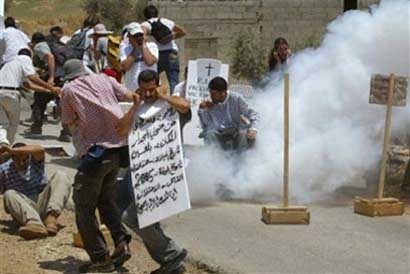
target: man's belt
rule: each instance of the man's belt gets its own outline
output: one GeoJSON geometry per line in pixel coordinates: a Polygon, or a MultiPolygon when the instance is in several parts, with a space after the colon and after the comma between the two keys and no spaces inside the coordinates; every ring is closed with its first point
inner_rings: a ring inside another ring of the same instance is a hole
{"type": "Polygon", "coordinates": [[[9,90],[14,91],[18,91],[21,89],[18,87],[14,87],[0,86],[0,90],[9,90]]]}

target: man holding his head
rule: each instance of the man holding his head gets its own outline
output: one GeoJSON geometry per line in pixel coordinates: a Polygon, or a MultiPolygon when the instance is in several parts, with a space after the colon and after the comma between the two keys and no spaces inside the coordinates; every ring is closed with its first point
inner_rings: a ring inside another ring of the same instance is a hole
{"type": "MultiPolygon", "coordinates": [[[[165,235],[159,223],[154,224],[142,229],[139,228],[138,218],[138,214],[135,201],[130,172],[122,186],[117,184],[119,195],[117,202],[125,211],[122,216],[123,222],[142,238],[144,245],[151,256],[161,267],[150,274],[178,274],[186,272],[183,261],[187,255],[187,251],[181,248],[171,239],[165,235]]],[[[157,72],[150,70],[145,70],[140,73],[138,79],[139,88],[137,92],[141,100],[135,100],[132,107],[121,120],[117,129],[119,135],[126,137],[134,124],[135,119],[148,119],[152,117],[145,117],[144,113],[152,107],[155,107],[159,113],[170,106],[178,112],[180,116],[190,116],[190,105],[188,101],[177,94],[171,95],[166,95],[159,85],[159,76],[157,72]]]]}
{"type": "MultiPolygon", "coordinates": [[[[140,24],[133,22],[127,26],[128,36],[128,43],[125,47],[121,47],[120,58],[122,68],[125,72],[125,87],[131,91],[135,91],[139,88],[138,77],[141,72],[148,69],[149,70],[157,71],[158,54],[158,48],[156,44],[151,42],[147,42],[146,36],[140,24]]],[[[126,44],[126,41],[122,42],[126,44]]]]}
{"type": "Polygon", "coordinates": [[[208,85],[210,92],[211,101],[205,101],[201,103],[198,113],[203,131],[201,135],[205,140],[206,143],[216,143],[221,145],[223,149],[240,149],[251,146],[256,139],[257,133],[256,125],[259,119],[257,112],[251,108],[245,100],[239,95],[228,90],[228,83],[223,77],[215,77],[208,85]]]}
{"type": "Polygon", "coordinates": [[[0,165],[0,188],[5,189],[4,198],[5,211],[10,214],[20,225],[18,232],[20,236],[27,240],[57,235],[58,230],[58,224],[57,219],[62,212],[69,197],[71,186],[67,176],[64,173],[57,171],[48,179],[45,174],[45,170],[44,166],[45,158],[44,150],[41,146],[33,145],[26,145],[22,143],[17,143],[10,147],[5,145],[0,148],[0,156],[5,155],[11,156],[11,159],[0,165]]]}

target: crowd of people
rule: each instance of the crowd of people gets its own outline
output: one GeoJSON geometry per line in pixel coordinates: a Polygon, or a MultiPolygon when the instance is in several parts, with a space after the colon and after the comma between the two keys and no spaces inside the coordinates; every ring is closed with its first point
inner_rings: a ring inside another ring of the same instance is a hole
{"type": "MultiPolygon", "coordinates": [[[[156,6],[150,5],[144,9],[145,22],[131,22],[124,27],[120,36],[110,31],[94,16],[87,17],[82,27],[67,39],[61,26],[53,26],[47,35],[40,32],[33,33],[30,40],[16,25],[14,18],[6,17],[4,30],[0,31],[0,41],[4,48],[1,58],[0,83],[0,189],[4,194],[5,209],[19,225],[18,234],[26,240],[55,236],[60,228],[58,220],[71,194],[74,202],[76,224],[90,262],[79,267],[81,272],[110,272],[124,264],[132,255],[129,246],[132,231],[140,235],[150,255],[161,266],[151,273],[159,274],[184,273],[185,269],[183,262],[187,255],[187,251],[165,235],[159,222],[141,229],[138,223],[138,214],[133,193],[127,140],[138,110],[152,106],[160,101],[164,106],[174,108],[179,114],[182,127],[191,120],[192,115],[190,104],[186,97],[186,82],[179,83],[180,73],[179,50],[175,40],[187,35],[185,29],[169,19],[160,17],[156,6]],[[63,142],[73,142],[80,160],[75,177],[71,178],[61,171],[46,177],[45,150],[40,146],[14,142],[20,121],[20,98],[27,98],[27,92],[34,92],[31,108],[30,128],[23,133],[28,137],[42,134],[46,108],[50,101],[55,101],[56,115],[61,117],[61,131],[58,139],[63,142]],[[96,218],[96,208],[100,216],[100,220],[110,231],[115,247],[111,254],[108,249],[96,218]],[[125,180],[119,183],[118,174],[121,167],[127,170],[125,180]],[[161,85],[159,75],[163,71],[166,75],[170,85],[161,85]],[[129,102],[131,106],[125,113],[119,102],[129,102]]],[[[201,104],[198,112],[206,143],[218,145],[225,150],[227,141],[233,145],[229,149],[248,147],[256,140],[258,115],[243,98],[229,90],[227,80],[217,76],[209,83],[210,99],[201,104]]]]}

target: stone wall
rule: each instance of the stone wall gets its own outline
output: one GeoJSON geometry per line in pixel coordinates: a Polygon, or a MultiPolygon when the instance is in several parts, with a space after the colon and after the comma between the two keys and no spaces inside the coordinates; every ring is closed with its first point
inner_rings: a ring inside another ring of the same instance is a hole
{"type": "MultiPolygon", "coordinates": [[[[267,56],[275,38],[282,36],[286,38],[294,51],[307,47],[319,45],[325,32],[327,24],[343,12],[344,0],[218,0],[203,1],[199,0],[172,1],[168,0],[154,0],[150,1],[160,9],[160,16],[170,18],[185,28],[189,34],[184,38],[178,41],[181,51],[181,67],[185,66],[187,60],[201,57],[217,58],[229,63],[232,42],[239,32],[246,31],[256,33],[261,45],[266,51],[267,56]]],[[[358,0],[358,7],[366,10],[369,5],[380,1],[375,0],[358,0]]]]}

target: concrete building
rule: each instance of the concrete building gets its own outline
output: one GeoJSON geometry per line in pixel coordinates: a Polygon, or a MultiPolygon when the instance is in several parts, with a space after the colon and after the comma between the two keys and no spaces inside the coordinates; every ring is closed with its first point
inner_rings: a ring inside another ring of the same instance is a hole
{"type": "Polygon", "coordinates": [[[228,63],[230,62],[229,54],[231,50],[233,41],[239,32],[243,31],[256,33],[261,45],[268,53],[272,46],[275,38],[282,36],[288,39],[292,49],[296,50],[311,46],[319,46],[328,23],[347,10],[354,9],[366,9],[372,4],[378,3],[378,0],[206,0],[154,0],[149,1],[159,8],[160,16],[170,18],[185,28],[189,32],[185,38],[178,41],[181,52],[181,67],[185,66],[187,60],[199,58],[216,58],[228,63]]]}

